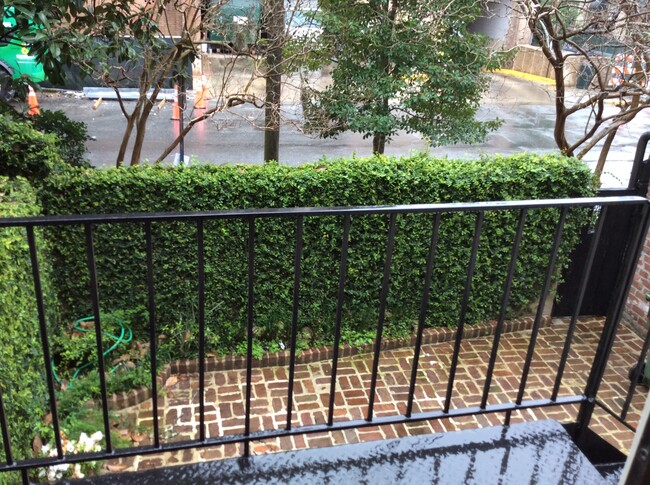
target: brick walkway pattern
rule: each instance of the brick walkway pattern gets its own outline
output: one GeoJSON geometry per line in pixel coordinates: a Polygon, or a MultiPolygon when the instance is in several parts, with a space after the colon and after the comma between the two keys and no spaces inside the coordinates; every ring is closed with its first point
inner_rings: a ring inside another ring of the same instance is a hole
{"type": "MultiPolygon", "coordinates": [[[[503,424],[503,414],[490,414],[413,423],[286,437],[252,443],[251,448],[254,454],[345,444],[503,424]]],[[[244,433],[245,370],[206,372],[206,433],[208,437],[244,433]]],[[[198,373],[175,375],[159,395],[159,425],[163,442],[198,438],[198,373]]],[[[288,383],[288,365],[253,369],[251,431],[283,428],[286,423],[288,383]]],[[[331,366],[331,360],[296,365],[293,426],[326,422],[331,366]]],[[[335,398],[335,420],[363,419],[367,412],[373,354],[361,354],[339,359],[337,390],[335,398]]],[[[375,408],[375,416],[404,414],[406,406],[413,354],[413,347],[381,351],[375,408]]],[[[464,339],[462,343],[451,408],[479,406],[494,336],[464,339]]],[[[440,410],[444,402],[453,348],[452,342],[423,345],[416,389],[414,412],[440,410]]],[[[556,319],[539,333],[524,399],[549,399],[568,327],[567,320],[556,319]]],[[[527,330],[502,334],[488,404],[515,402],[531,332],[527,330]]],[[[629,368],[637,362],[643,340],[626,327],[621,325],[598,397],[613,410],[619,412],[627,392],[629,368]]],[[[582,318],[577,325],[559,396],[571,396],[582,393],[592,364],[603,324],[602,319],[582,318]]],[[[223,446],[124,459],[117,468],[130,471],[170,465],[241,456],[242,445],[223,446]]],[[[597,407],[590,428],[627,454],[634,434],[597,407]]],[[[152,404],[149,400],[118,412],[121,419],[129,422],[140,430],[137,445],[151,444],[152,404]]],[[[561,422],[576,421],[577,405],[518,411],[512,414],[511,422],[551,419],[561,422]]],[[[636,426],[646,397],[647,389],[638,387],[627,420],[636,426]]]]}

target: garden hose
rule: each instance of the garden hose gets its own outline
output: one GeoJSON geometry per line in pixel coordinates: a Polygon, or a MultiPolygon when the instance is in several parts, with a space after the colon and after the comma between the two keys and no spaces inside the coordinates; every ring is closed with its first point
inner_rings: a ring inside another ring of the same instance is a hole
{"type": "MultiPolygon", "coordinates": [[[[133,335],[131,328],[118,318],[108,316],[103,319],[111,319],[118,323],[120,327],[120,332],[119,337],[113,334],[102,330],[102,336],[113,341],[112,345],[107,349],[103,353],[104,358],[121,344],[127,344],[132,341],[133,335]]],[[[72,329],[84,333],[95,331],[80,326],[83,322],[96,320],[94,316],[89,316],[76,320],[72,329]]],[[[76,368],[69,382],[68,388],[72,388],[74,382],[83,370],[91,366],[94,362],[88,362],[76,368]]],[[[55,380],[60,384],[62,382],[56,371],[54,362],[52,359],[52,369],[55,380]]],[[[120,365],[119,363],[110,369],[110,372],[114,372],[120,365]]]]}

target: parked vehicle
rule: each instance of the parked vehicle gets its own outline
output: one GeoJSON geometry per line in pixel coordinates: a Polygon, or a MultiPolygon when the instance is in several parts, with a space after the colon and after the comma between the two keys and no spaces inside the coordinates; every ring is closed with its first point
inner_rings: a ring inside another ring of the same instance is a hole
{"type": "MultiPolygon", "coordinates": [[[[237,50],[244,50],[253,46],[261,38],[266,38],[261,24],[262,12],[262,5],[260,0],[229,0],[221,5],[214,20],[208,30],[208,38],[211,42],[213,50],[221,46],[237,50]]],[[[299,0],[295,4],[288,0],[285,3],[285,30],[289,37],[293,38],[310,37],[318,36],[322,31],[320,24],[313,18],[318,9],[317,1],[313,0],[299,0]]],[[[220,0],[212,0],[213,4],[220,0]]]]}
{"type": "MultiPolygon", "coordinates": [[[[208,30],[208,38],[212,43],[213,49],[220,46],[230,48],[237,50],[243,50],[251,46],[256,43],[260,35],[261,7],[261,0],[228,0],[219,7],[216,17],[208,30]]],[[[213,5],[221,0],[212,0],[213,5]]]]}
{"type": "Polygon", "coordinates": [[[14,34],[13,30],[16,25],[13,7],[3,7],[3,15],[2,30],[0,30],[0,97],[4,100],[13,96],[13,80],[18,79],[22,77],[36,83],[44,81],[46,78],[42,65],[37,61],[35,57],[29,54],[29,45],[23,40],[14,34]]]}

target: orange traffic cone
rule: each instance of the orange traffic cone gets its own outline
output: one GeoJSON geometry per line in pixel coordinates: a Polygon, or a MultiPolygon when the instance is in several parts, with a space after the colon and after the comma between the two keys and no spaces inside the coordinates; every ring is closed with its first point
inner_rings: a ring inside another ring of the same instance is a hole
{"type": "Polygon", "coordinates": [[[205,102],[207,98],[206,89],[206,76],[202,74],[200,83],[199,88],[197,92],[194,108],[197,109],[206,109],[206,104],[205,102]]]}
{"type": "Polygon", "coordinates": [[[41,114],[36,94],[34,90],[31,85],[28,88],[28,102],[29,108],[28,115],[30,116],[37,115],[41,114]]]}
{"type": "Polygon", "coordinates": [[[201,76],[202,92],[204,100],[208,100],[210,99],[207,87],[207,78],[203,73],[201,76]]]}
{"type": "Polygon", "coordinates": [[[174,85],[174,95],[173,108],[172,113],[171,120],[180,120],[180,111],[178,95],[178,85],[174,85]]]}

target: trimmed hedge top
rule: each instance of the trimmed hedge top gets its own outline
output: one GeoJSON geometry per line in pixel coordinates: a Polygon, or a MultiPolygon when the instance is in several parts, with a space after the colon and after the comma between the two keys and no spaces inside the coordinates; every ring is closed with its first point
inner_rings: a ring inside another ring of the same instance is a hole
{"type": "Polygon", "coordinates": [[[274,164],[222,166],[206,165],[185,167],[141,166],[120,169],[69,171],[49,179],[44,194],[45,207],[49,214],[138,212],[243,208],[331,206],[456,202],[574,197],[592,194],[592,174],[583,162],[558,155],[539,156],[532,154],[523,154],[507,157],[496,156],[473,161],[438,159],[423,155],[396,159],[385,157],[342,159],[298,166],[283,166],[274,164]]]}
{"type": "MultiPolygon", "coordinates": [[[[492,157],[474,161],[435,159],[425,155],[395,159],[383,157],[330,161],[299,166],[197,166],[184,168],[144,167],[102,170],[69,170],[47,179],[40,193],[47,214],[189,211],[241,208],[380,205],[574,197],[593,195],[592,174],[582,162],[557,155],[542,156],[523,154],[510,157],[492,157]]],[[[206,300],[209,344],[218,351],[234,350],[244,334],[246,302],[246,254],[247,226],[240,221],[209,221],[205,226],[206,262],[206,300]]],[[[265,219],[256,222],[255,336],[262,341],[286,341],[291,322],[295,221],[265,219]]],[[[197,312],[196,228],[190,224],[154,223],[155,281],[159,328],[168,335],[194,329],[197,312]]],[[[331,340],[335,312],[342,226],[340,217],[306,218],[299,319],[301,334],[313,344],[331,340]]],[[[99,225],[94,236],[103,312],[130,311],[137,333],[145,333],[146,305],[144,236],[141,225],[99,225]]],[[[352,217],[348,277],[346,283],[344,327],[348,331],[367,331],[376,325],[378,298],[386,246],[387,218],[376,216],[352,217]]],[[[431,216],[407,215],[399,217],[389,296],[387,329],[409,329],[417,318],[431,230],[431,216]]],[[[456,324],[474,227],[475,214],[451,214],[443,216],[427,321],[430,326],[456,324]]],[[[472,322],[493,318],[498,311],[518,214],[501,211],[486,215],[467,321],[472,322]]],[[[510,306],[513,314],[537,298],[558,215],[557,210],[533,210],[528,215],[510,306]]],[[[70,318],[91,313],[82,229],[58,228],[49,232],[55,257],[61,300],[70,318]]],[[[565,255],[574,243],[585,212],[572,210],[562,251],[565,255]]]]}

